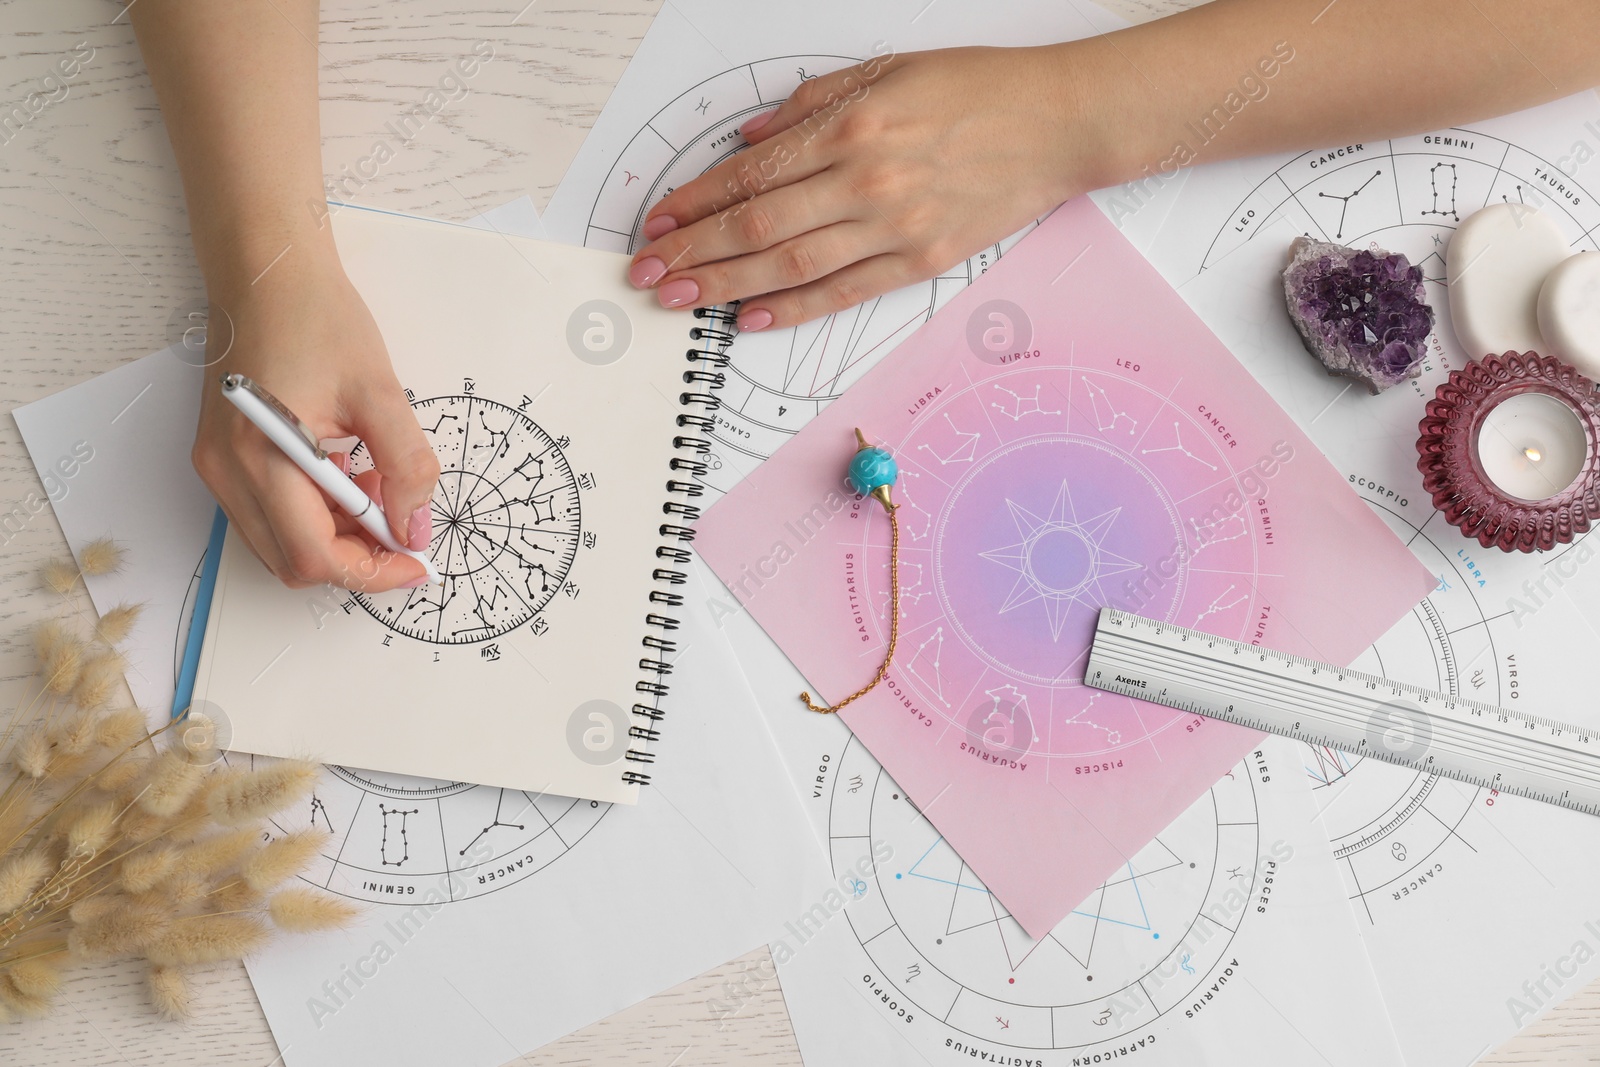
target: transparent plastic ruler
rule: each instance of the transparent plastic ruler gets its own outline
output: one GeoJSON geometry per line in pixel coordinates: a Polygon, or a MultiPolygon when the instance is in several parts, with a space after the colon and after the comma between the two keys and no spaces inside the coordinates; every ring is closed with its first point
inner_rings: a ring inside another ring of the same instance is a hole
{"type": "Polygon", "coordinates": [[[1106,608],[1102,609],[1085,674],[1086,685],[1251,728],[1586,812],[1600,815],[1600,731],[1426,689],[1106,608]]]}

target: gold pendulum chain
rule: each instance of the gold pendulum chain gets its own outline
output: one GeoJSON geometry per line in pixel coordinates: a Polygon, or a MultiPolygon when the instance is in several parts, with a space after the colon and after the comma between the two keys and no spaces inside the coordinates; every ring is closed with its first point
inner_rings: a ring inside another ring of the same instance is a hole
{"type": "Polygon", "coordinates": [[[801,694],[801,698],[810,711],[824,714],[835,713],[872,690],[885,679],[895,652],[898,638],[899,612],[899,581],[898,554],[900,533],[897,514],[898,506],[884,501],[888,511],[891,533],[890,559],[891,593],[889,608],[890,616],[890,633],[886,655],[871,682],[833,706],[821,706],[813,702],[808,691],[801,694]]]}

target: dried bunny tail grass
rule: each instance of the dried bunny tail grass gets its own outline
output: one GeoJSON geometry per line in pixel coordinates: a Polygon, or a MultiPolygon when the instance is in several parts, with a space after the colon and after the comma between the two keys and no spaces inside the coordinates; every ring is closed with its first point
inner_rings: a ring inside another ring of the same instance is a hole
{"type": "Polygon", "coordinates": [[[292,932],[313,932],[345,926],[360,914],[360,910],[349,902],[315,890],[300,888],[290,888],[278,892],[269,900],[268,911],[274,924],[281,929],[292,932]]]}
{"type": "Polygon", "coordinates": [[[0,972],[0,1008],[15,1016],[26,1018],[43,1016],[49,1012],[51,1005],[47,999],[28,995],[18,990],[7,973],[0,972]]]}
{"type": "Polygon", "coordinates": [[[59,960],[49,956],[42,956],[37,958],[19,961],[0,969],[0,975],[19,994],[26,997],[50,1000],[60,988],[59,960]]]}
{"type": "Polygon", "coordinates": [[[76,925],[69,936],[68,947],[73,954],[85,959],[105,959],[146,948],[166,936],[172,921],[164,908],[120,897],[116,904],[90,920],[76,925]]]}
{"type": "Polygon", "coordinates": [[[170,816],[160,816],[151,814],[139,808],[135,807],[124,814],[119,824],[123,837],[135,844],[147,842],[167,831],[173,824],[170,816]]]}
{"type": "Polygon", "coordinates": [[[192,992],[190,983],[184,972],[176,967],[164,966],[153,966],[149,972],[147,981],[152,1003],[160,1016],[170,1021],[183,1021],[192,1015],[192,992]]]}
{"type": "Polygon", "coordinates": [[[264,892],[301,872],[317,854],[327,835],[312,829],[291,832],[272,841],[250,858],[244,865],[241,872],[245,883],[255,892],[264,892]]]}
{"type": "Polygon", "coordinates": [[[219,782],[210,798],[209,809],[214,818],[225,825],[236,825],[261,819],[278,811],[308,794],[319,772],[319,765],[307,761],[283,760],[266,767],[232,776],[219,782]]]}
{"type": "Polygon", "coordinates": [[[43,777],[50,768],[52,752],[50,741],[44,730],[37,725],[23,732],[16,741],[11,753],[11,760],[19,772],[29,778],[36,779],[43,777]]]}
{"type": "MultiPolygon", "coordinates": [[[[176,863],[177,852],[174,848],[161,847],[141,850],[130,855],[121,862],[119,885],[126,893],[136,894],[145,893],[154,888],[171,873],[176,863]]],[[[74,921],[82,921],[74,914],[74,921]]]]}
{"type": "Polygon", "coordinates": [[[154,888],[134,897],[138,902],[160,909],[169,914],[183,910],[205,899],[210,891],[210,884],[203,875],[193,872],[175,871],[154,888]]]}
{"type": "Polygon", "coordinates": [[[0,918],[24,905],[49,874],[52,866],[43,852],[37,850],[11,856],[0,864],[0,918]]]}
{"type": "Polygon", "coordinates": [[[64,596],[70,594],[76,586],[80,575],[78,568],[72,561],[57,559],[46,562],[40,570],[40,576],[45,587],[54,592],[64,596]]]}
{"type": "Polygon", "coordinates": [[[51,738],[63,753],[74,755],[82,754],[98,743],[98,717],[87,711],[80,711],[67,716],[50,731],[51,738]]]}
{"type": "Polygon", "coordinates": [[[124,550],[108,537],[98,539],[85,546],[80,556],[82,570],[85,575],[98,576],[114,572],[122,565],[124,550]]]}
{"type": "Polygon", "coordinates": [[[105,793],[121,793],[141,778],[147,770],[149,761],[141,758],[131,758],[126,757],[106,765],[94,774],[94,787],[105,793]]]}
{"type": "Polygon", "coordinates": [[[155,965],[176,966],[208,963],[240,958],[264,944],[269,939],[269,931],[260,919],[244,915],[205,914],[178,919],[147,948],[146,957],[155,965]]]}
{"type": "Polygon", "coordinates": [[[252,909],[264,899],[264,893],[253,888],[242,880],[236,880],[220,887],[208,894],[208,908],[217,912],[231,912],[252,909]]]}
{"type": "Polygon", "coordinates": [[[48,619],[35,626],[33,637],[35,652],[42,670],[55,648],[64,642],[81,642],[61,619],[48,619]]]}
{"type": "Polygon", "coordinates": [[[74,857],[91,857],[101,852],[112,839],[121,807],[108,801],[91,804],[79,811],[66,832],[69,854],[74,857]]]}
{"type": "Polygon", "coordinates": [[[112,646],[118,645],[128,638],[141,616],[143,604],[123,603],[107,612],[100,619],[96,627],[96,632],[102,642],[112,646]]]}
{"type": "Polygon", "coordinates": [[[117,709],[107,713],[96,720],[96,739],[99,744],[114,749],[123,749],[148,736],[149,732],[144,711],[136,706],[117,709]]]}
{"type": "Polygon", "coordinates": [[[95,654],[83,664],[79,677],[71,692],[72,701],[80,708],[91,710],[100,708],[107,703],[121,679],[127,664],[125,657],[112,649],[95,654]]]}
{"type": "MultiPolygon", "coordinates": [[[[35,820],[38,805],[35,800],[36,784],[31,780],[23,780],[16,783],[15,791],[10,798],[0,801],[0,857],[4,856],[19,840],[35,820]]],[[[4,867],[5,860],[0,858],[0,870],[4,867]]]]}
{"type": "Polygon", "coordinates": [[[59,695],[70,692],[77,683],[86,646],[83,640],[75,635],[59,620],[51,620],[40,625],[35,635],[35,646],[46,690],[59,695]]]}
{"type": "Polygon", "coordinates": [[[178,854],[176,869],[209,877],[231,870],[255,848],[260,832],[256,827],[250,826],[227,831],[200,839],[178,854]]]}
{"type": "Polygon", "coordinates": [[[204,774],[204,768],[190,762],[181,750],[169,749],[162,752],[153,760],[146,788],[138,802],[140,808],[151,815],[169,818],[181,810],[199,785],[204,774]]]}
{"type": "Polygon", "coordinates": [[[82,898],[72,904],[69,909],[68,914],[72,922],[82,925],[94,922],[120,907],[127,905],[128,898],[122,894],[111,892],[99,892],[82,898]]]}

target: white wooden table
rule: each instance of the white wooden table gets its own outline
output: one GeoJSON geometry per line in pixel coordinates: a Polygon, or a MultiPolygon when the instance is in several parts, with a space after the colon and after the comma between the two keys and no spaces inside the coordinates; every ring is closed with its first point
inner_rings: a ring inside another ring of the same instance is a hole
{"type": "MultiPolygon", "coordinates": [[[[0,128],[0,408],[7,411],[167,345],[168,314],[203,292],[190,248],[177,171],[132,31],[116,0],[12,0],[0,6],[0,119],[26,100],[62,57],[94,49],[82,72],[17,131],[0,128]]],[[[460,220],[527,193],[543,207],[659,5],[653,0],[499,0],[444,3],[325,0],[321,49],[325,171],[332,174],[365,155],[377,130],[416,104],[452,61],[481,39],[493,42],[497,57],[473,80],[471,95],[450,105],[363,190],[358,202],[460,220]]],[[[171,1067],[217,1063],[268,1066],[278,1054],[241,965],[213,967],[202,979],[197,1020],[184,1025],[161,1022],[148,1011],[140,965],[124,962],[78,968],[51,1018],[0,1028],[0,1064],[53,1067],[158,1063],[171,1067]]],[[[739,975],[766,953],[763,948],[514,1062],[542,1066],[616,1063],[790,1067],[800,1061],[777,983],[739,975]],[[731,978],[752,994],[732,1020],[712,1021],[705,1004],[731,978]]],[[[66,550],[62,534],[47,509],[0,551],[0,699],[15,701],[32,666],[25,631],[49,606],[34,590],[39,563],[66,550]]],[[[1599,982],[1482,1062],[1491,1064],[1600,1063],[1599,982]]],[[[0,425],[0,510],[39,485],[10,418],[0,425]]],[[[1131,16],[1174,0],[1113,0],[1131,16]]]]}

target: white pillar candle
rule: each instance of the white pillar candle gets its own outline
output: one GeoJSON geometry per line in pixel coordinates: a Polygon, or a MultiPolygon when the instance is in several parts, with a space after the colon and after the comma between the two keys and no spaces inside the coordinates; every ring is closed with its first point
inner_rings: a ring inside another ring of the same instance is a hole
{"type": "Polygon", "coordinates": [[[1575,411],[1563,400],[1542,392],[1525,392],[1509,398],[1485,414],[1477,439],[1478,460],[1485,475],[1495,487],[1512,498],[1538,502],[1558,495],[1573,483],[1585,466],[1590,446],[1586,429],[1575,411]]]}

